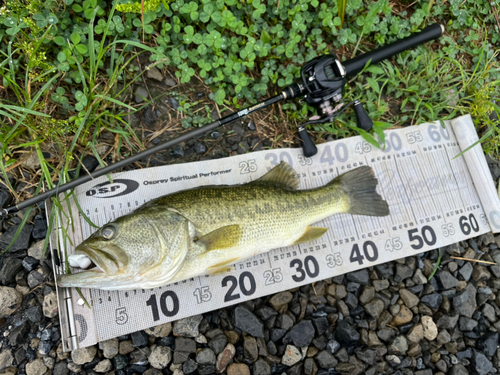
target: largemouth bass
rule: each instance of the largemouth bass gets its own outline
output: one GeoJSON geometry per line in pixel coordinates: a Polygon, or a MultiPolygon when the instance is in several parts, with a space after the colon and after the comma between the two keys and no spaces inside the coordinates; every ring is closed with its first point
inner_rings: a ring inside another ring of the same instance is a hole
{"type": "Polygon", "coordinates": [[[356,215],[385,216],[389,214],[388,203],[375,191],[378,181],[370,167],[362,166],[337,177],[323,187],[307,190],[297,190],[299,183],[296,172],[287,164],[283,162],[258,180],[240,185],[207,186],[179,192],[158,198],[146,204],[135,211],[103,226],[77,247],[70,261],[82,259],[88,263],[93,262],[96,267],[79,273],[60,276],[57,281],[61,287],[83,287],[113,290],[149,289],[201,275],[209,275],[230,271],[234,263],[272,249],[308,242],[320,237],[329,229],[310,225],[337,213],[348,213],[356,215]]]}

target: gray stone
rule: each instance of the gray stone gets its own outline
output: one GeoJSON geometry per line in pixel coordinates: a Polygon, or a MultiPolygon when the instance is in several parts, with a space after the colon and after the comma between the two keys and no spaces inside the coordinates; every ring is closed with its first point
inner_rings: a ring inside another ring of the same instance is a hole
{"type": "Polygon", "coordinates": [[[426,305],[427,306],[433,309],[438,309],[441,305],[443,300],[443,296],[441,294],[433,293],[432,294],[428,294],[422,297],[420,301],[426,305]]]}
{"type": "Polygon", "coordinates": [[[95,346],[88,346],[90,347],[76,349],[71,352],[71,357],[73,362],[77,365],[83,365],[92,361],[94,358],[97,352],[97,350],[95,346]]]}
{"type": "Polygon", "coordinates": [[[378,319],[385,308],[384,302],[382,300],[378,299],[373,299],[372,301],[366,304],[365,304],[364,308],[367,313],[371,316],[376,319],[378,319]]]}
{"type": "Polygon", "coordinates": [[[177,85],[177,83],[174,79],[170,78],[166,78],[165,81],[164,81],[167,86],[173,87],[177,85]]]}
{"type": "Polygon", "coordinates": [[[369,274],[367,269],[363,269],[358,271],[348,273],[346,276],[347,280],[353,282],[363,285],[368,285],[370,281],[369,274]]]}
{"type": "Polygon", "coordinates": [[[399,292],[401,298],[407,307],[411,309],[412,308],[416,306],[419,302],[419,298],[414,294],[408,290],[406,289],[400,289],[399,292]]]}
{"type": "Polygon", "coordinates": [[[396,274],[393,279],[397,282],[401,282],[409,278],[413,275],[413,272],[411,268],[404,264],[401,264],[397,263],[396,266],[396,274]]]}
{"type": "Polygon", "coordinates": [[[148,356],[148,360],[151,366],[155,368],[160,370],[165,369],[170,362],[172,358],[172,352],[170,348],[171,347],[156,345],[151,351],[150,355],[148,356]]]}
{"type": "Polygon", "coordinates": [[[448,373],[448,375],[469,375],[469,373],[465,367],[461,364],[456,364],[452,366],[448,373]]]}
{"type": "Polygon", "coordinates": [[[142,86],[138,86],[136,90],[135,91],[135,102],[137,103],[141,103],[145,101],[143,100],[148,100],[149,95],[147,89],[142,86]]]}
{"type": "Polygon", "coordinates": [[[408,343],[405,337],[403,336],[398,336],[393,340],[392,344],[388,347],[388,352],[392,354],[403,355],[405,355],[408,350],[408,343]]]}
{"type": "Polygon", "coordinates": [[[469,283],[464,290],[459,293],[468,293],[468,298],[466,302],[459,305],[455,305],[455,299],[458,295],[453,298],[453,303],[455,308],[459,313],[461,315],[466,317],[471,318],[475,311],[477,307],[476,298],[476,294],[477,292],[475,287],[470,283],[469,283]]]}
{"type": "Polygon", "coordinates": [[[300,348],[309,345],[313,338],[315,333],[315,330],[311,321],[309,320],[303,320],[297,324],[287,333],[283,339],[284,344],[292,343],[296,346],[300,348]]]}
{"type": "Polygon", "coordinates": [[[271,368],[270,366],[264,359],[260,358],[255,362],[253,370],[253,375],[270,375],[271,373],[271,368]]]}
{"type": "Polygon", "coordinates": [[[443,329],[453,329],[456,325],[459,319],[459,315],[458,314],[454,314],[452,315],[444,315],[439,318],[436,323],[439,328],[443,329]]]}
{"type": "Polygon", "coordinates": [[[69,371],[67,362],[65,361],[61,361],[57,363],[54,365],[53,375],[69,375],[69,371]]]}
{"type": "Polygon", "coordinates": [[[274,295],[269,301],[269,303],[275,310],[280,312],[281,309],[291,301],[293,296],[290,292],[286,291],[274,295]]]}
{"type": "Polygon", "coordinates": [[[26,365],[26,375],[43,375],[47,373],[48,369],[44,364],[42,359],[37,359],[27,364],[26,365]]]}
{"type": "Polygon", "coordinates": [[[484,354],[478,351],[474,350],[472,360],[472,364],[475,368],[475,372],[479,375],[484,375],[489,374],[492,369],[493,369],[493,365],[484,354]]]}
{"type": "Polygon", "coordinates": [[[212,349],[208,348],[204,348],[197,353],[196,358],[196,362],[199,364],[204,365],[208,364],[215,365],[216,361],[216,357],[215,354],[212,349]]]}
{"type": "Polygon", "coordinates": [[[212,339],[208,342],[208,346],[213,350],[215,354],[219,354],[226,346],[228,341],[227,338],[224,334],[219,334],[212,339]]]}
{"type": "Polygon", "coordinates": [[[17,310],[20,305],[22,301],[22,295],[16,289],[8,287],[0,286],[0,317],[4,317],[10,315],[17,310]]]}
{"type": "Polygon", "coordinates": [[[115,338],[99,342],[99,349],[101,349],[105,358],[111,359],[118,354],[119,350],[119,343],[118,338],[115,338]]]}
{"type": "Polygon", "coordinates": [[[465,281],[469,281],[470,278],[472,274],[473,268],[472,264],[469,262],[467,262],[460,268],[459,273],[465,281]]]}
{"type": "Polygon", "coordinates": [[[99,373],[104,373],[110,371],[113,367],[111,362],[110,359],[105,359],[101,361],[97,363],[98,364],[94,367],[94,371],[98,372],[99,373]]]}
{"type": "Polygon", "coordinates": [[[193,339],[181,337],[179,337],[175,339],[175,350],[176,352],[180,352],[195,353],[196,351],[196,343],[193,339]]]}
{"type": "Polygon", "coordinates": [[[203,318],[203,315],[196,315],[182,319],[175,322],[173,328],[173,332],[174,336],[189,337],[197,337],[199,334],[199,326],[203,318]]]}
{"type": "Polygon", "coordinates": [[[259,353],[257,343],[255,338],[251,336],[246,335],[245,337],[244,335],[244,341],[243,345],[244,349],[244,356],[252,362],[254,362],[258,359],[259,353]]]}
{"type": "Polygon", "coordinates": [[[154,66],[152,67],[146,67],[147,74],[146,72],[146,74],[148,78],[153,79],[159,81],[163,81],[163,77],[159,69],[154,66]]]}
{"type": "Polygon", "coordinates": [[[28,274],[27,281],[28,286],[32,289],[33,289],[44,282],[45,280],[42,269],[40,267],[39,269],[32,271],[28,274]]]}
{"type": "Polygon", "coordinates": [[[325,350],[323,350],[316,354],[315,358],[316,362],[320,368],[327,369],[334,368],[338,363],[337,359],[330,353],[325,350]]]}
{"type": "Polygon", "coordinates": [[[260,337],[264,338],[263,324],[251,311],[240,305],[235,308],[234,313],[234,323],[236,327],[245,332],[255,337],[260,337]]]}
{"type": "Polygon", "coordinates": [[[473,330],[478,324],[478,322],[472,319],[465,317],[460,317],[459,322],[459,326],[461,331],[463,331],[468,332],[473,330]]]}
{"type": "Polygon", "coordinates": [[[12,351],[8,349],[4,350],[0,353],[0,370],[2,370],[12,365],[14,360],[14,358],[12,354],[12,351]]]}
{"type": "Polygon", "coordinates": [[[437,275],[438,278],[440,282],[444,289],[450,289],[456,287],[459,283],[457,279],[451,275],[448,271],[440,271],[437,275]]]}

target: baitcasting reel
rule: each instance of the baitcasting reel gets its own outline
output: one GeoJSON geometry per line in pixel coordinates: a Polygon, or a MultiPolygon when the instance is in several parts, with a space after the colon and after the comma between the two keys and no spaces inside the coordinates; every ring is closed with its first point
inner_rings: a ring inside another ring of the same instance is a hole
{"type": "Polygon", "coordinates": [[[342,92],[348,78],[358,73],[369,63],[374,64],[423,43],[440,37],[444,31],[444,27],[438,24],[434,24],[427,27],[420,32],[342,63],[332,55],[325,55],[316,58],[305,64],[301,71],[302,82],[290,85],[280,94],[263,101],[197,129],[108,166],[53,189],[39,194],[16,205],[0,210],[0,217],[16,212],[53,196],[60,192],[72,189],[79,185],[135,162],[195,137],[199,137],[221,126],[282,100],[287,100],[304,96],[307,103],[317,108],[319,114],[310,118],[308,122],[298,127],[298,134],[302,142],[304,156],[311,157],[317,153],[317,148],[310,138],[305,128],[309,124],[330,122],[350,105],[354,105],[358,127],[368,130],[372,127],[373,123],[358,100],[346,104],[342,103],[342,92]]]}

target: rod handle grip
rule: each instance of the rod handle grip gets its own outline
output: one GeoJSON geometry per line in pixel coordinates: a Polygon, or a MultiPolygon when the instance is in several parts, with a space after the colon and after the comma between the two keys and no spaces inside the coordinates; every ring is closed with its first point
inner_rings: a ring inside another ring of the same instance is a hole
{"type": "Polygon", "coordinates": [[[313,141],[311,139],[305,127],[299,127],[298,131],[298,135],[301,140],[302,144],[303,152],[305,157],[310,157],[314,156],[317,152],[317,148],[313,141]]]}

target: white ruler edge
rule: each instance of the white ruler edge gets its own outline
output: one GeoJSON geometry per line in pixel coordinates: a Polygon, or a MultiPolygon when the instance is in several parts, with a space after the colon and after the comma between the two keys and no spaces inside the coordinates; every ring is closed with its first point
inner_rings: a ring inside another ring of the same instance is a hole
{"type": "MultiPolygon", "coordinates": [[[[487,216],[492,233],[500,233],[500,200],[486,160],[484,152],[479,143],[463,154],[473,181],[476,188],[484,210],[487,216]]],[[[470,115],[465,115],[451,121],[452,128],[460,145],[461,150],[465,150],[479,140],[474,124],[470,115]]]]}

